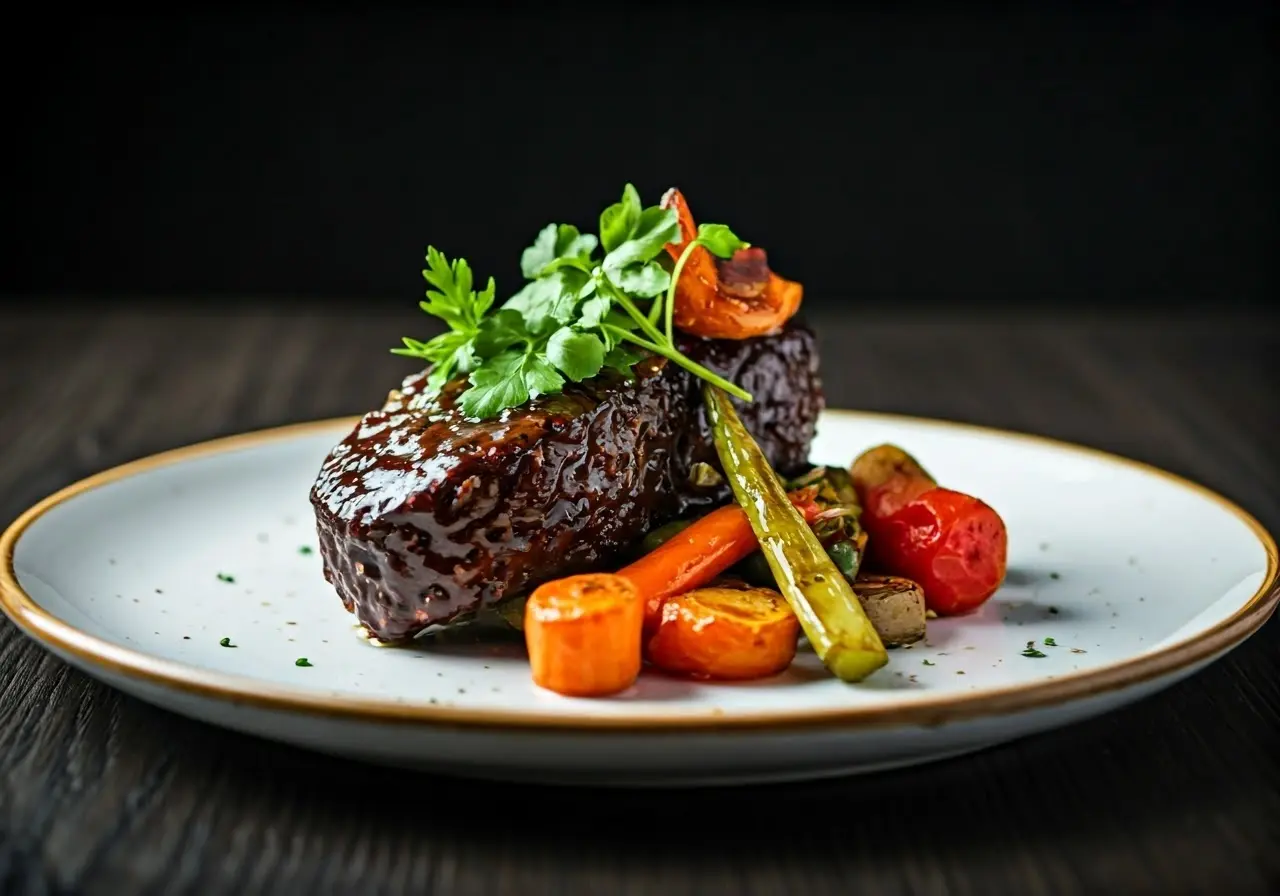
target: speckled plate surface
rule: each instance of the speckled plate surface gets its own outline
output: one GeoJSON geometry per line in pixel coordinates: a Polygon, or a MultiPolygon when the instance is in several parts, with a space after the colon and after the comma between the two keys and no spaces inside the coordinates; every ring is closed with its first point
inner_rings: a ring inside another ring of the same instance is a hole
{"type": "Polygon", "coordinates": [[[1222,498],[1161,471],[1079,447],[957,424],[831,410],[823,416],[812,458],[845,465],[863,448],[886,440],[900,443],[947,485],[979,495],[1001,511],[1010,530],[1010,573],[1005,587],[974,616],[932,622],[928,642],[892,652],[889,665],[860,686],[841,685],[807,652],[782,676],[748,684],[701,684],[646,674],[632,691],[608,700],[572,700],[534,688],[519,643],[424,642],[405,648],[375,648],[362,639],[321,573],[307,493],[322,458],[353,421],[327,421],[233,437],[144,459],[73,485],[26,512],[0,538],[0,597],[5,611],[28,635],[83,671],[142,699],[213,724],[356,759],[484,777],[590,784],[691,784],[786,780],[874,770],[955,755],[1062,725],[1127,704],[1187,676],[1237,645],[1265,622],[1276,604],[1276,543],[1250,516],[1222,498]],[[1023,656],[1029,641],[1044,657],[1023,656]]]}

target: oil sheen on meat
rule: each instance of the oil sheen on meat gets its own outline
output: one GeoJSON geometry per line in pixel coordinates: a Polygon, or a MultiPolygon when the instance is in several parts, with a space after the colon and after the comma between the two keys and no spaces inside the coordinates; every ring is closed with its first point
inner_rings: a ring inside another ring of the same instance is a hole
{"type": "MultiPolygon", "coordinates": [[[[662,358],[638,364],[635,380],[605,376],[481,423],[467,421],[455,406],[456,390],[425,401],[425,374],[411,375],[380,409],[367,414],[325,460],[311,492],[326,578],[369,633],[382,641],[403,641],[429,627],[469,617],[479,608],[527,591],[545,580],[615,564],[647,531],[693,508],[723,502],[730,496],[726,484],[691,482],[691,470],[701,462],[719,468],[701,400],[702,381],[662,358]]],[[[804,466],[823,402],[814,334],[802,325],[792,324],[776,335],[745,340],[683,339],[682,352],[754,393],[753,403],[735,402],[745,422],[776,469],[785,474],[804,466]]]]}

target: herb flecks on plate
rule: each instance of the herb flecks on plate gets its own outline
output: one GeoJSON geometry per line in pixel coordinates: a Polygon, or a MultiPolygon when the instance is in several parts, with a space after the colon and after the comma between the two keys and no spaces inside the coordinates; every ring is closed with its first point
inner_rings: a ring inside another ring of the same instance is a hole
{"type": "MultiPolygon", "coordinates": [[[[542,395],[560,394],[567,381],[582,382],[610,369],[632,377],[634,365],[648,354],[661,356],[746,402],[751,395],[678,351],[670,321],[675,288],[665,247],[682,240],[676,211],[658,206],[644,207],[635,188],[628,184],[620,201],[606,208],[599,218],[599,235],[583,233],[572,224],[548,224],[520,257],[526,284],[495,310],[496,287],[492,277],[477,291],[473,272],[465,259],[449,259],[435,247],[428,247],[424,276],[429,286],[421,310],[442,320],[450,329],[425,343],[408,337],[392,353],[429,361],[433,366],[427,380],[427,390],[435,395],[450,380],[465,376],[470,386],[460,396],[461,411],[471,419],[489,419],[542,395]],[[657,326],[666,311],[666,332],[657,326]]],[[[747,245],[723,224],[703,224],[681,258],[699,244],[722,258],[747,245]]]]}

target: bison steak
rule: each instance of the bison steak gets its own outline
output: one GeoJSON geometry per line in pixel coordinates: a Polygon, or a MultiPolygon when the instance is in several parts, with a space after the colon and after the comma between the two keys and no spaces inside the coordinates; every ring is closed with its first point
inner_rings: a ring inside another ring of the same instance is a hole
{"type": "MultiPolygon", "coordinates": [[[[430,626],[469,617],[476,610],[560,576],[598,568],[615,561],[648,530],[689,510],[728,499],[729,488],[699,465],[719,467],[701,398],[702,381],[665,359],[652,358],[637,364],[635,380],[605,375],[484,422],[467,421],[456,406],[457,385],[429,400],[423,372],[407,378],[379,410],[367,414],[325,460],[311,492],[326,577],[369,634],[385,642],[408,639],[430,626]]],[[[686,355],[752,392],[752,404],[736,403],[744,421],[775,468],[784,474],[805,466],[822,400],[814,335],[794,323],[772,336],[730,342],[685,338],[679,346],[686,355]]]]}

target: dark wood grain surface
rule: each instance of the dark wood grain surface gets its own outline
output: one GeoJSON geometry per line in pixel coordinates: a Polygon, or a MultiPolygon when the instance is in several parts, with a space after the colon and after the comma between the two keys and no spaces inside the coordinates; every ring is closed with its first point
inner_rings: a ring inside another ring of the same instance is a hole
{"type": "MultiPolygon", "coordinates": [[[[248,893],[627,894],[758,896],[795,893],[898,894],[1238,894],[1280,892],[1280,629],[1274,622],[1219,664],[1154,698],[1090,722],[954,761],[895,773],[816,784],[679,792],[585,792],[459,782],[359,766],[240,736],[176,717],[109,690],[45,654],[6,621],[0,622],[0,892],[124,894],[248,893]]],[[[966,420],[1075,440],[1161,465],[1217,489],[1280,532],[1280,443],[1274,373],[1280,328],[1262,316],[1076,318],[1023,314],[877,316],[818,313],[830,404],[966,420]]],[[[104,467],[173,446],[247,429],[361,411],[377,402],[407,368],[385,348],[418,325],[417,317],[279,304],[137,306],[113,309],[89,304],[5,316],[0,323],[0,515],[4,523],[46,493],[104,467]]]]}

